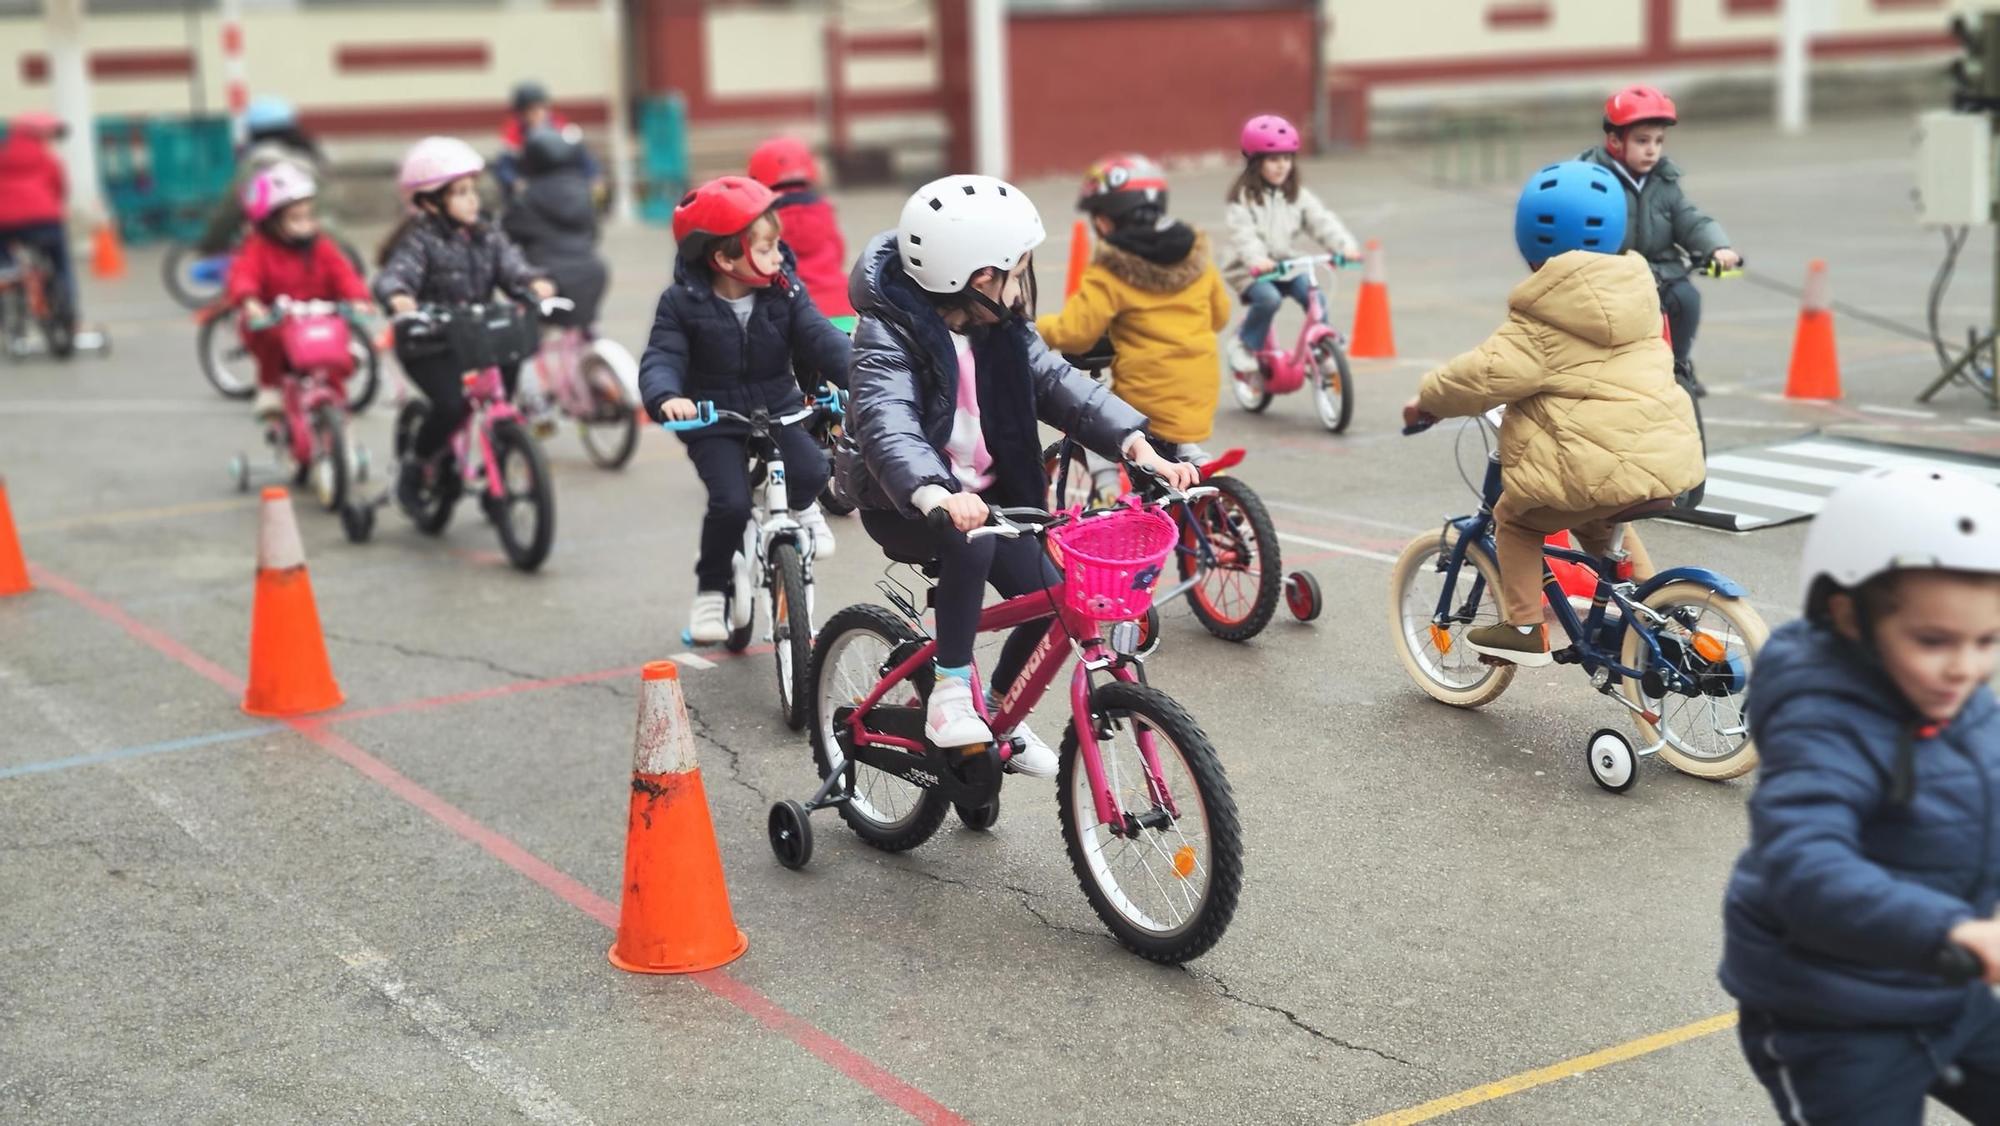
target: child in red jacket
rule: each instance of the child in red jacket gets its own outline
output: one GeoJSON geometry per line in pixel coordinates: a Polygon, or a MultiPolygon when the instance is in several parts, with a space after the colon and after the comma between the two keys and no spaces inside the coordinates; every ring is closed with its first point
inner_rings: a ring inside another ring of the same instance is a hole
{"type": "Polygon", "coordinates": [[[785,136],[764,142],[751,153],[747,175],[777,192],[784,233],[783,240],[797,259],[797,275],[820,312],[830,319],[855,315],[848,296],[848,274],[844,242],[833,207],[818,189],[819,169],[810,149],[801,141],[785,136]]]}
{"type": "Polygon", "coordinates": [[[9,264],[6,246],[18,242],[34,247],[50,264],[53,297],[73,328],[75,321],[76,297],[64,223],[67,194],[64,168],[50,147],[64,132],[62,121],[46,113],[32,112],[19,115],[9,121],[6,138],[0,145],[0,267],[9,264]]]}
{"type": "MultiPolygon", "coordinates": [[[[279,386],[288,366],[277,327],[252,330],[250,324],[270,318],[270,308],[279,298],[367,303],[370,297],[360,275],[332,240],[322,237],[314,207],[316,184],[306,171],[289,163],[277,163],[256,176],[244,190],[242,201],[252,229],[234,260],[227,281],[226,300],[243,311],[243,341],[257,361],[258,389],[253,408],[260,417],[274,416],[283,409],[279,386]]],[[[337,385],[351,372],[351,365],[331,373],[337,385]]]]}

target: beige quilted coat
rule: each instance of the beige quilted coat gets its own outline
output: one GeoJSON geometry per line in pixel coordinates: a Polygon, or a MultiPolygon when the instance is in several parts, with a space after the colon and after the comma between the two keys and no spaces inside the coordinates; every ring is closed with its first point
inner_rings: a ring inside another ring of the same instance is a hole
{"type": "Polygon", "coordinates": [[[1645,259],[1635,253],[1613,256],[1574,250],[1552,258],[1509,293],[1509,319],[1486,342],[1423,377],[1418,396],[1422,410],[1439,417],[1470,416],[1507,404],[1499,445],[1505,491],[1541,507],[1570,512],[1676,496],[1704,480],[1705,468],[1691,400],[1674,378],[1653,277],[1645,259]]]}

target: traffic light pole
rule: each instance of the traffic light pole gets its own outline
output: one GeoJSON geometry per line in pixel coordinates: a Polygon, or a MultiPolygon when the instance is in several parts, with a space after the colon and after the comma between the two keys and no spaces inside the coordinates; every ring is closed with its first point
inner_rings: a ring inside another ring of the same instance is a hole
{"type": "MultiPolygon", "coordinates": [[[[1955,22],[1954,29],[1979,66],[1975,82],[1955,64],[1954,73],[1960,78],[1960,89],[1954,98],[1955,110],[1975,106],[1987,115],[1992,142],[1989,152],[2000,156],[2000,11],[1982,11],[1976,40],[1962,25],[1955,22]]],[[[1926,403],[1948,384],[1964,376],[1988,397],[1989,409],[2000,410],[2000,235],[1995,240],[1991,322],[1987,334],[1972,341],[1964,353],[1946,367],[1937,379],[1917,398],[1926,403]],[[1982,381],[1970,373],[1983,360],[1988,376],[1982,381]]],[[[2000,231],[2000,192],[1993,191],[1996,169],[1990,162],[1987,171],[1989,190],[1989,222],[2000,231]]]]}

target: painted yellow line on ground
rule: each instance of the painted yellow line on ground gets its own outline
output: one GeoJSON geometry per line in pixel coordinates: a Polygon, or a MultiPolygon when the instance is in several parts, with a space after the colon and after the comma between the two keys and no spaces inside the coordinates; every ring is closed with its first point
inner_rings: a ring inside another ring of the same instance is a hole
{"type": "Polygon", "coordinates": [[[1658,1051],[1735,1027],[1738,1021],[1737,1013],[1730,1012],[1516,1075],[1415,1106],[1366,1120],[1359,1126],[1412,1126],[1467,1108],[1658,1051]]]}
{"type": "Polygon", "coordinates": [[[55,531],[84,527],[150,521],[256,507],[259,503],[259,497],[247,496],[169,506],[115,511],[61,518],[22,525],[18,531],[25,533],[55,531]]]}

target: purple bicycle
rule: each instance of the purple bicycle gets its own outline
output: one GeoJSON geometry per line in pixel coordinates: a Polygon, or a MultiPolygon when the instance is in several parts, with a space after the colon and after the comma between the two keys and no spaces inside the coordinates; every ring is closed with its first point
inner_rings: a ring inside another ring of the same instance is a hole
{"type": "MultiPolygon", "coordinates": [[[[1219,941],[1234,915],[1242,880],[1241,834],[1236,806],[1220,760],[1202,728],[1180,704],[1144,679],[1138,624],[1180,533],[1161,506],[1208,495],[1212,486],[1177,492],[1137,467],[1129,469],[1149,494],[1102,512],[999,508],[970,536],[1039,537],[1065,570],[1062,584],[986,607],[978,623],[981,633],[1008,631],[1027,623],[1048,623],[1012,684],[992,703],[973,693],[994,731],[1014,731],[1075,653],[1069,693],[1072,718],[1061,742],[1057,801],[1065,845],[1083,892],[1104,924],[1126,947],[1151,960],[1176,964],[1198,957],[1219,941]]],[[[922,615],[910,593],[885,580],[880,586],[897,611],[870,604],[852,605],[832,617],[815,640],[809,678],[813,752],[822,783],[810,802],[782,801],[771,807],[768,826],[773,850],[786,867],[802,868],[813,853],[808,813],[831,805],[866,844],[892,852],[913,849],[935,834],[949,806],[970,829],[985,830],[997,822],[1004,763],[1016,750],[1013,740],[949,749],[928,743],[923,725],[937,642],[923,633],[922,615]]]]}

